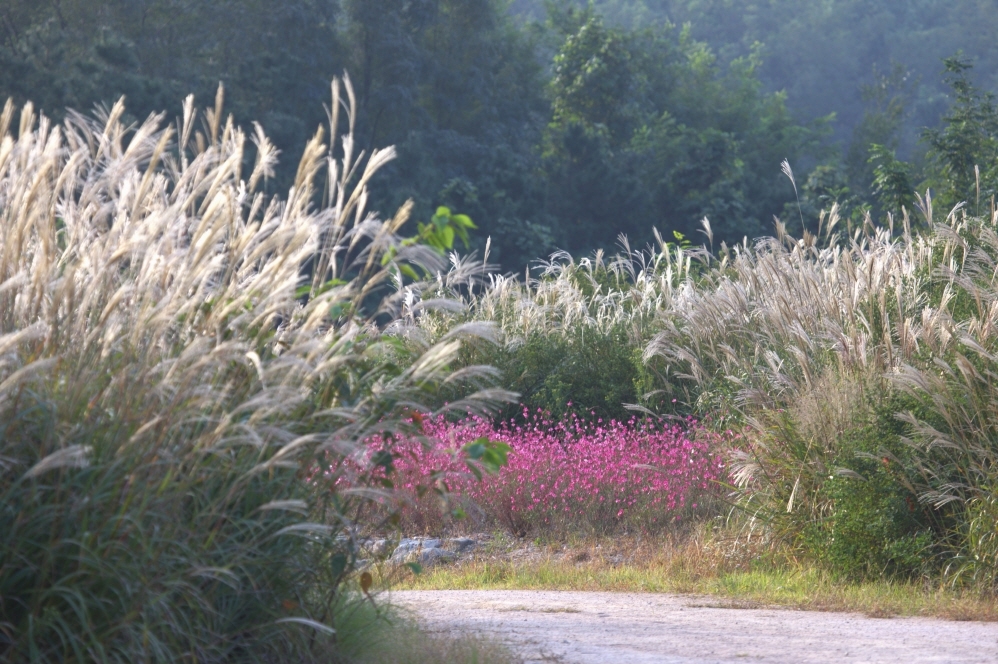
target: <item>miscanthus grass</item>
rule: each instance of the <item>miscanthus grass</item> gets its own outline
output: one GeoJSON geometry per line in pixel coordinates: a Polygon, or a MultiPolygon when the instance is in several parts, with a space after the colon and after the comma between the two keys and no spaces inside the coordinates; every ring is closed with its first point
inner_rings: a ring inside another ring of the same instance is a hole
{"type": "Polygon", "coordinates": [[[922,573],[943,575],[947,580],[993,590],[998,549],[998,516],[994,499],[998,387],[994,379],[998,365],[998,216],[978,218],[967,215],[960,204],[942,220],[935,218],[929,194],[919,199],[919,230],[905,210],[897,229],[892,218],[881,228],[869,220],[848,232],[836,232],[837,210],[821,218],[824,233],[796,238],[785,235],[725,250],[700,271],[695,289],[661,318],[661,330],[646,349],[646,358],[667,362],[692,393],[697,409],[726,413],[748,428],[747,443],[732,453],[737,502],[754,518],[764,519],[785,541],[801,543],[821,531],[850,547],[842,553],[877,575],[907,559],[908,573],[917,572],[917,557],[927,564],[922,573]],[[893,549],[870,554],[880,544],[862,535],[876,523],[886,534],[902,521],[914,523],[893,549]],[[846,506],[868,510],[853,524],[846,506]]]}
{"type": "MultiPolygon", "coordinates": [[[[306,146],[293,187],[282,197],[270,197],[262,190],[278,154],[258,125],[250,136],[224,116],[221,88],[214,107],[199,114],[189,97],[175,126],[157,114],[136,125],[125,124],[122,102],[92,118],[72,112],[61,126],[8,102],[0,117],[0,658],[6,661],[310,661],[331,658],[338,635],[334,609],[353,564],[366,503],[392,501],[388,488],[367,486],[368,468],[357,468],[351,491],[315,491],[302,477],[319,459],[356,454],[365,437],[405,427],[405,415],[445,380],[451,388],[481,377],[474,369],[452,377],[449,365],[463,338],[490,334],[486,325],[449,330],[437,344],[408,343],[403,353],[385,324],[419,317],[425,283],[402,283],[401,264],[426,273],[447,272],[443,257],[424,246],[401,242],[397,235],[410,207],[385,221],[367,209],[367,182],[395,154],[391,149],[358,155],[351,133],[354,125],[353,89],[335,82],[328,142],[322,129],[306,146]]],[[[505,394],[468,390],[460,409],[485,409],[505,394]]],[[[466,282],[475,275],[455,269],[447,277],[466,282]]]]}
{"type": "MultiPolygon", "coordinates": [[[[524,348],[541,359],[546,349],[588,349],[578,356],[596,367],[618,343],[642,349],[641,399],[658,394],[657,405],[710,420],[714,425],[745,435],[729,452],[733,502],[740,506],[748,533],[764,529],[800,554],[823,555],[833,541],[844,547],[830,565],[850,567],[856,575],[944,576],[949,582],[993,589],[998,577],[998,522],[995,429],[998,424],[998,217],[974,218],[961,206],[939,216],[928,193],[918,200],[917,219],[906,210],[877,226],[870,217],[853,226],[841,220],[835,207],[820,218],[818,231],[794,239],[778,223],[776,236],[720,249],[716,253],[663,243],[642,253],[623,248],[615,257],[599,253],[580,261],[559,253],[523,279],[491,277],[487,288],[468,297],[467,319],[496,322],[507,360],[524,348]],[[530,344],[536,337],[571,338],[571,344],[530,344]]],[[[421,323],[434,339],[435,326],[454,324],[449,316],[428,316],[421,323]]],[[[509,361],[507,373],[516,381],[526,364],[509,361]]],[[[583,374],[569,382],[599,383],[603,376],[583,374]]],[[[609,393],[595,384],[588,393],[596,397],[609,393]]],[[[634,405],[656,408],[652,399],[634,405]]]]}

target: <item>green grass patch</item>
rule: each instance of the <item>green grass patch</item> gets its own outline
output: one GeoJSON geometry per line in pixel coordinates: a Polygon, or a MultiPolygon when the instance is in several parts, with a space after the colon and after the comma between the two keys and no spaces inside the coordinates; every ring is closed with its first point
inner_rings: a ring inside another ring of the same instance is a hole
{"type": "Polygon", "coordinates": [[[340,664],[511,664],[519,660],[502,644],[485,636],[474,634],[455,635],[435,633],[422,627],[407,613],[376,598],[372,601],[360,595],[351,595],[341,600],[336,610],[336,625],[338,633],[334,663],[340,664]]]}
{"type": "Polygon", "coordinates": [[[720,597],[739,601],[741,606],[776,606],[808,610],[860,612],[875,617],[904,616],[925,616],[959,620],[998,621],[998,603],[991,597],[913,582],[874,581],[855,583],[843,582],[816,568],[774,569],[726,572],[713,575],[701,575],[679,572],[665,565],[628,565],[610,566],[599,562],[579,564],[568,561],[547,560],[528,564],[476,561],[454,566],[438,567],[404,579],[395,587],[419,590],[466,589],[610,591],[698,594],[720,597]]]}

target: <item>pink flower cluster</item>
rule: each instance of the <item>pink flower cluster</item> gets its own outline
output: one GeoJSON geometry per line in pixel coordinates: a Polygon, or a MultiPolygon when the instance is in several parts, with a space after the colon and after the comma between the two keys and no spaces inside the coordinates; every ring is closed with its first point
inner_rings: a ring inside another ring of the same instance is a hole
{"type": "Polygon", "coordinates": [[[414,493],[429,485],[472,500],[477,506],[516,532],[535,525],[612,529],[621,523],[639,521],[641,525],[662,524],[685,508],[695,509],[697,497],[713,489],[725,473],[720,449],[723,437],[707,431],[692,420],[670,425],[638,420],[588,423],[575,416],[556,422],[542,413],[524,413],[524,423],[496,425],[475,416],[456,423],[427,417],[421,424],[426,439],[397,441],[393,448],[396,490],[414,493]],[[460,451],[466,443],[483,437],[508,444],[511,449],[506,467],[480,481],[468,470],[467,461],[460,451]]]}

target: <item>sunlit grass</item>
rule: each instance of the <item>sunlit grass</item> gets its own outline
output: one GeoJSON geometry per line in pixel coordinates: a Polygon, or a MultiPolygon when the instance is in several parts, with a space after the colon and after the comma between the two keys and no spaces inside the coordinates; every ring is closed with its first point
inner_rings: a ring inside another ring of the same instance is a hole
{"type": "Polygon", "coordinates": [[[417,590],[471,589],[484,590],[559,590],[670,593],[701,595],[733,601],[733,606],[745,608],[775,606],[806,610],[858,612],[877,617],[902,616],[923,616],[959,620],[998,621],[998,603],[994,598],[974,591],[959,591],[937,584],[918,581],[889,581],[847,582],[817,568],[805,565],[778,565],[759,562],[746,569],[728,571],[712,570],[699,561],[669,552],[614,565],[601,557],[577,563],[579,555],[547,556],[528,562],[479,559],[456,565],[434,567],[418,575],[405,575],[394,584],[393,588],[417,590]]]}

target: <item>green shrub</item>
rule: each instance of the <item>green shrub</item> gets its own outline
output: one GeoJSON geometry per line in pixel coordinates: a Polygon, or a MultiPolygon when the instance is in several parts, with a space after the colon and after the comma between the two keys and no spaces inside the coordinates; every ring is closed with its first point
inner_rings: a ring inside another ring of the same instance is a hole
{"type": "Polygon", "coordinates": [[[751,428],[746,449],[736,452],[735,470],[739,485],[738,502],[753,515],[763,517],[788,546],[844,576],[858,578],[889,576],[910,577],[929,571],[946,535],[937,513],[920,503],[916,485],[920,480],[915,450],[904,442],[905,426],[894,414],[912,402],[880,380],[829,372],[785,409],[761,414],[751,428]]]}
{"type": "Polygon", "coordinates": [[[919,501],[915,485],[919,480],[913,449],[902,441],[899,423],[895,416],[905,406],[905,400],[895,394],[874,410],[871,423],[843,433],[838,439],[838,452],[833,461],[835,469],[821,487],[821,491],[830,503],[831,511],[809,537],[810,553],[834,570],[852,578],[911,577],[938,569],[937,555],[944,534],[937,529],[939,516],[919,501]]]}
{"type": "MultiPolygon", "coordinates": [[[[540,276],[522,281],[514,277],[492,276],[488,289],[461,293],[468,305],[467,313],[423,317],[418,328],[429,339],[440,339],[456,321],[486,321],[498,325],[497,345],[479,345],[462,353],[461,365],[487,364],[496,368],[503,388],[520,394],[522,406],[561,417],[570,412],[586,417],[625,420],[633,414],[626,404],[650,405],[663,412],[674,410],[673,395],[663,392],[660,380],[670,381],[668,366],[643,360],[644,347],[658,328],[657,314],[664,311],[690,278],[691,256],[690,248],[660,241],[659,250],[634,251],[623,241],[620,253],[609,257],[600,252],[577,261],[562,251],[540,266],[540,276]]],[[[503,409],[501,419],[520,415],[521,406],[503,409]]]]}
{"type": "Polygon", "coordinates": [[[961,555],[955,558],[947,571],[955,582],[968,581],[993,590],[998,585],[998,492],[986,489],[966,503],[963,513],[963,523],[958,532],[958,537],[965,547],[961,555]]]}
{"type": "Polygon", "coordinates": [[[823,490],[834,506],[827,522],[808,541],[812,555],[824,562],[833,570],[852,578],[912,577],[929,569],[928,555],[935,544],[932,534],[919,515],[915,495],[874,467],[861,479],[853,477],[830,477],[823,490]]]}
{"type": "Polygon", "coordinates": [[[640,367],[634,360],[634,348],[625,334],[615,330],[604,332],[597,330],[571,330],[561,334],[534,333],[519,343],[486,351],[486,355],[475,360],[495,367],[500,371],[502,387],[520,394],[520,405],[507,407],[499,415],[505,419],[518,416],[523,407],[545,411],[560,419],[572,412],[594,418],[626,420],[631,414],[624,406],[640,401],[635,385],[640,367]]]}

